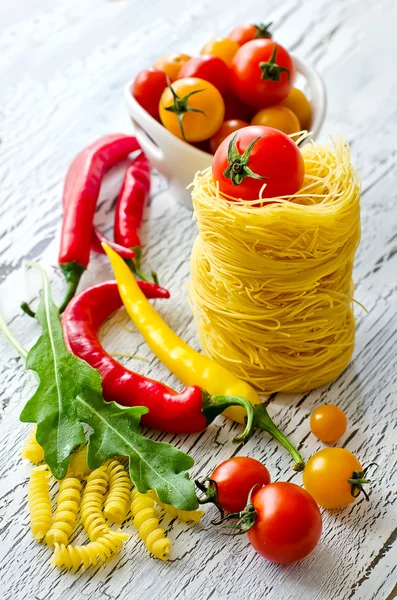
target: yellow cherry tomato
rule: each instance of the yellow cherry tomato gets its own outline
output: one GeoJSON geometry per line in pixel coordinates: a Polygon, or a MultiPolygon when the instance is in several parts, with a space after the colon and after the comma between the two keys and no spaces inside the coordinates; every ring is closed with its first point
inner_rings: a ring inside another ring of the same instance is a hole
{"type": "Polygon", "coordinates": [[[287,96],[280,105],[288,108],[294,112],[298,118],[301,125],[302,129],[310,130],[312,118],[312,111],[311,106],[309,102],[303,92],[297,88],[292,88],[287,96]]]}
{"type": "Polygon", "coordinates": [[[208,82],[198,78],[186,78],[175,81],[172,85],[172,91],[169,87],[164,90],[160,100],[159,107],[160,118],[164,126],[176,136],[189,142],[199,142],[211,138],[220,127],[223,121],[225,109],[223,98],[215,86],[208,82]],[[166,109],[172,107],[172,112],[166,109]]]}
{"type": "Polygon", "coordinates": [[[345,414],[342,409],[337,406],[330,404],[317,407],[310,416],[310,428],[312,432],[320,441],[328,443],[334,442],[340,438],[345,433],[347,425],[347,419],[345,414]]]}
{"type": "Polygon", "coordinates": [[[274,106],[262,109],[255,114],[251,121],[252,125],[268,126],[281,131],[288,135],[300,131],[301,127],[297,116],[288,108],[280,106],[274,106]]]}
{"type": "Polygon", "coordinates": [[[349,451],[345,449],[332,447],[321,450],[312,456],[306,464],[303,474],[303,483],[305,488],[312,496],[319,505],[325,508],[342,508],[354,501],[361,491],[365,493],[362,486],[370,481],[365,479],[365,472],[357,458],[349,451]],[[349,482],[349,479],[355,481],[356,483],[349,482]]]}
{"type": "Polygon", "coordinates": [[[175,81],[178,77],[182,66],[192,57],[186,54],[176,53],[171,53],[164,56],[159,59],[154,63],[153,67],[165,72],[168,76],[171,82],[175,81]]]}
{"type": "Polygon", "coordinates": [[[210,41],[203,47],[201,51],[201,55],[208,55],[208,54],[216,56],[220,58],[230,67],[231,64],[236,53],[240,47],[238,43],[230,39],[226,38],[217,38],[210,41]]]}

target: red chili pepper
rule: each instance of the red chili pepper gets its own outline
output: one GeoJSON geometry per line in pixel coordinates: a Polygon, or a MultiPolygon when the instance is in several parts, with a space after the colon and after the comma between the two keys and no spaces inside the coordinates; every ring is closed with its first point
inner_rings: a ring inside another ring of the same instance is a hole
{"type": "MultiPolygon", "coordinates": [[[[86,289],[72,299],[65,312],[62,321],[65,340],[68,349],[99,371],[102,377],[104,399],[108,401],[115,401],[124,406],[146,406],[150,411],[142,417],[142,424],[173,433],[188,433],[202,431],[222,412],[228,407],[234,405],[243,406],[247,412],[247,424],[243,434],[235,440],[246,440],[251,435],[253,424],[253,412],[252,405],[242,397],[212,396],[197,386],[191,386],[178,393],[160,382],[145,377],[124,367],[109,355],[100,344],[97,333],[102,323],[116,310],[122,306],[116,281],[107,281],[86,289]]],[[[145,295],[149,298],[159,297],[168,298],[170,292],[152,283],[140,281],[138,283],[145,295]]]]}
{"type": "Polygon", "coordinates": [[[82,274],[89,262],[91,238],[87,233],[92,228],[96,205],[103,177],[108,169],[132,152],[140,148],[135,137],[119,134],[112,134],[104,137],[94,142],[79,153],[75,158],[70,167],[66,177],[63,198],[64,211],[59,259],[59,263],[64,274],[67,284],[67,292],[60,308],[61,312],[75,293],[82,274]]]}
{"type": "Polygon", "coordinates": [[[97,228],[93,226],[92,230],[91,245],[91,249],[98,253],[105,253],[103,249],[102,244],[104,242],[110,246],[114,250],[124,259],[130,260],[136,257],[136,253],[132,249],[124,247],[110,240],[97,228]]]}

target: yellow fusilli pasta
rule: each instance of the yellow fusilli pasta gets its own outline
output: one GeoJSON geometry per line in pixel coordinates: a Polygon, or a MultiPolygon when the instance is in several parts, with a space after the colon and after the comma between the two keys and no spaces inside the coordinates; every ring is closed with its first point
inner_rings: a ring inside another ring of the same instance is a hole
{"type": "Polygon", "coordinates": [[[73,545],[55,544],[55,550],[50,563],[58,567],[64,567],[68,569],[77,569],[82,565],[86,568],[97,565],[100,562],[104,562],[117,552],[123,545],[124,541],[129,538],[128,534],[123,533],[120,529],[117,532],[109,531],[95,541],[90,542],[86,545],[73,545]]]}
{"type": "Polygon", "coordinates": [[[105,464],[107,469],[107,473],[109,477],[109,490],[104,507],[104,515],[109,521],[117,523],[122,523],[125,519],[129,509],[131,494],[131,481],[129,475],[122,464],[118,460],[110,459],[105,464]]]}
{"type": "Polygon", "coordinates": [[[31,431],[22,449],[21,453],[22,459],[28,459],[32,464],[37,464],[41,463],[44,459],[44,453],[41,445],[37,442],[36,437],[36,426],[31,431]]]}
{"type": "Polygon", "coordinates": [[[91,541],[95,541],[110,531],[103,514],[103,505],[108,487],[109,477],[106,466],[103,465],[92,472],[87,479],[87,483],[82,496],[81,507],[81,517],[82,523],[91,541]]]}
{"type": "Polygon", "coordinates": [[[86,478],[92,471],[88,466],[87,461],[87,446],[83,445],[78,448],[73,453],[70,458],[70,464],[69,466],[74,476],[82,480],[86,478]]]}
{"type": "Polygon", "coordinates": [[[31,530],[36,541],[42,541],[51,527],[52,523],[52,519],[51,502],[49,492],[49,486],[50,472],[46,464],[43,466],[32,468],[28,489],[28,503],[30,515],[31,530]]]}
{"type": "Polygon", "coordinates": [[[45,542],[52,547],[55,543],[67,545],[77,520],[77,516],[81,499],[82,484],[78,478],[70,476],[66,476],[60,483],[59,491],[57,501],[57,508],[54,515],[51,529],[47,533],[45,542]]]}
{"type": "Polygon", "coordinates": [[[176,517],[180,520],[186,522],[190,521],[199,522],[203,515],[204,515],[204,511],[200,510],[189,511],[185,511],[178,509],[171,505],[165,504],[161,501],[159,499],[155,491],[150,489],[146,494],[157,503],[166,513],[173,517],[176,517]]]}
{"type": "Polygon", "coordinates": [[[159,527],[159,522],[157,518],[153,500],[149,495],[140,493],[136,489],[132,493],[132,498],[131,511],[134,518],[133,522],[138,531],[139,537],[144,540],[147,550],[157,558],[163,560],[167,560],[171,549],[171,541],[166,537],[163,529],[159,527]]]}

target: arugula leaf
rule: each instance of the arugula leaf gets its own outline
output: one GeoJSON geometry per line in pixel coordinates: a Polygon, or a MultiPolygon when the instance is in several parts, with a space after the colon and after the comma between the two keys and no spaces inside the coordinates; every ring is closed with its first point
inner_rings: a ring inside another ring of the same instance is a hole
{"type": "Polygon", "coordinates": [[[17,351],[26,361],[26,368],[33,370],[39,379],[39,385],[33,396],[29,399],[21,413],[21,421],[37,423],[37,440],[43,448],[45,459],[55,477],[61,479],[66,475],[70,454],[76,446],[86,443],[83,422],[91,427],[92,432],[88,434],[88,463],[91,468],[96,468],[109,458],[119,455],[129,456],[130,477],[141,493],[154,489],[162,502],[172,505],[182,510],[194,510],[198,505],[194,485],[186,472],[195,464],[192,458],[169,444],[148,439],[139,433],[140,417],[148,412],[146,407],[125,408],[113,402],[105,402],[102,396],[102,384],[100,374],[84,361],[70,353],[66,348],[58,309],[52,299],[50,285],[45,270],[35,263],[27,263],[42,271],[43,289],[37,313],[37,317],[42,327],[42,333],[29,354],[17,341],[0,316],[0,328],[17,351]]]}
{"type": "Polygon", "coordinates": [[[89,437],[87,461],[91,468],[97,468],[107,459],[117,455],[129,456],[129,469],[131,478],[138,490],[143,494],[150,489],[154,489],[162,502],[172,505],[182,510],[193,510],[198,507],[198,503],[193,482],[189,479],[187,471],[193,466],[194,461],[191,457],[169,444],[152,440],[141,435],[138,430],[139,422],[142,415],[148,412],[147,407],[123,407],[114,402],[105,402],[100,395],[88,392],[89,399],[77,398],[78,413],[80,420],[90,425],[94,432],[89,437]]]}

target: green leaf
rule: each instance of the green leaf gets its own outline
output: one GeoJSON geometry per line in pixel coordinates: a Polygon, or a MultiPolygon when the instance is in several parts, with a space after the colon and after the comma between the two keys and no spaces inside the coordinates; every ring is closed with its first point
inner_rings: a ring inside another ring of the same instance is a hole
{"type": "Polygon", "coordinates": [[[88,442],[88,463],[91,468],[97,468],[107,459],[117,455],[129,456],[129,468],[132,481],[141,493],[145,493],[150,489],[154,489],[162,502],[172,505],[182,510],[194,510],[198,505],[193,482],[189,479],[187,471],[193,466],[195,460],[169,444],[152,440],[141,435],[138,430],[139,422],[142,415],[149,411],[144,407],[124,408],[113,402],[106,403],[99,394],[89,392],[87,399],[77,398],[78,413],[80,420],[90,425],[93,430],[88,442]]]}
{"type": "Polygon", "coordinates": [[[75,404],[75,397],[91,386],[101,390],[101,379],[99,373],[95,371],[85,362],[68,352],[63,339],[63,333],[58,310],[51,296],[50,286],[45,271],[37,265],[42,274],[43,288],[38,309],[36,315],[42,327],[42,334],[27,356],[26,367],[37,374],[40,383],[33,396],[29,399],[20,416],[21,421],[37,423],[37,440],[43,448],[45,460],[56,478],[63,478],[66,474],[70,455],[74,448],[85,441],[84,429],[79,420],[75,404]]]}

